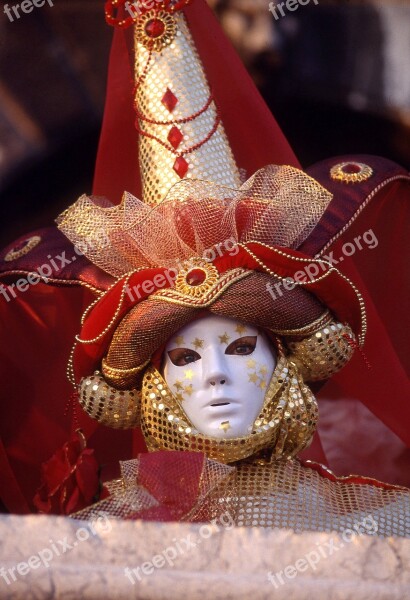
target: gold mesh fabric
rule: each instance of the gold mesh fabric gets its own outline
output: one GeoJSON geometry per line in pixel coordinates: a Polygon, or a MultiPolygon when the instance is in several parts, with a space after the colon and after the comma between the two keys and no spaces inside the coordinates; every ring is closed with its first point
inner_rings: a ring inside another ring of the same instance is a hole
{"type": "Polygon", "coordinates": [[[151,208],[127,192],[119,206],[111,206],[103,199],[83,196],[56,219],[59,229],[96,265],[113,276],[120,277],[139,268],[162,267],[179,269],[180,265],[194,257],[202,257],[213,261],[221,252],[234,252],[237,244],[252,241],[296,249],[308,236],[316,225],[330,202],[332,195],[313,179],[294,167],[270,165],[259,171],[239,189],[235,189],[204,181],[184,180],[174,186],[163,201],[155,207],[151,208]]]}
{"type": "Polygon", "coordinates": [[[309,445],[316,427],[318,415],[317,402],[311,391],[303,382],[295,366],[282,356],[278,361],[266,393],[262,410],[253,424],[251,434],[241,438],[219,439],[208,437],[197,431],[186,416],[183,405],[170,390],[160,373],[152,366],[147,369],[142,387],[141,422],[142,431],[149,451],[160,450],[193,451],[204,453],[210,458],[225,463],[232,463],[263,451],[266,455],[278,457],[296,455],[309,445]]]}
{"type": "MultiPolygon", "coordinates": [[[[204,108],[208,102],[211,94],[207,81],[206,76],[185,18],[181,13],[173,16],[177,25],[177,33],[171,45],[158,52],[151,52],[138,41],[138,33],[135,29],[135,78],[138,83],[136,99],[139,112],[145,117],[161,123],[190,118],[204,108]],[[168,88],[179,99],[173,111],[169,111],[161,101],[168,88]]],[[[222,122],[206,143],[184,157],[189,166],[186,178],[204,179],[235,187],[240,186],[240,176],[222,122]]],[[[153,205],[161,201],[172,186],[181,180],[173,168],[177,155],[153,139],[140,135],[139,158],[144,202],[153,205]]],[[[176,125],[184,137],[177,151],[182,152],[204,141],[212,131],[218,118],[215,103],[211,102],[210,106],[196,118],[176,125]]],[[[150,136],[154,136],[170,147],[168,136],[173,124],[155,124],[139,119],[139,128],[150,136]]]]}
{"type": "MultiPolygon", "coordinates": [[[[228,509],[230,515],[235,512],[234,496],[236,472],[235,468],[204,458],[203,469],[198,483],[193,466],[187,461],[183,461],[175,488],[180,491],[182,505],[186,497],[196,498],[195,502],[178,517],[179,521],[198,522],[209,521],[216,518],[228,509]],[[228,494],[223,503],[218,502],[222,494],[228,494]]],[[[109,489],[111,496],[70,516],[83,520],[94,520],[103,513],[117,519],[132,519],[143,518],[149,510],[158,507],[166,492],[162,479],[160,470],[151,464],[151,470],[148,474],[151,483],[149,491],[139,483],[140,477],[140,458],[120,462],[122,478],[104,485],[109,489]]],[[[178,492],[172,491],[172,501],[178,501],[178,492]]],[[[161,520],[161,513],[155,512],[155,520],[161,520]]],[[[170,495],[166,501],[170,505],[170,495]]]]}
{"type": "MultiPolygon", "coordinates": [[[[207,460],[197,502],[180,520],[195,522],[211,520],[219,515],[229,513],[230,520],[238,526],[248,526],[270,528],[288,528],[296,532],[311,531],[317,532],[334,531],[350,536],[358,531],[385,537],[395,536],[410,537],[410,490],[392,486],[386,489],[371,482],[361,484],[348,482],[343,478],[328,479],[311,468],[301,465],[298,460],[292,459],[268,463],[242,461],[233,468],[207,460]]],[[[121,464],[124,475],[121,486],[116,483],[112,488],[112,496],[74,515],[75,518],[94,520],[103,513],[119,519],[134,519],[144,517],[143,511],[157,505],[158,501],[138,484],[138,459],[121,464]]],[[[182,468],[174,484],[192,486],[192,473],[187,460],[185,468],[182,468]]]]}
{"type": "Polygon", "coordinates": [[[410,536],[410,490],[399,488],[389,490],[370,484],[347,483],[342,480],[332,481],[322,476],[314,470],[303,466],[296,460],[287,460],[264,465],[243,463],[237,467],[237,495],[238,501],[235,521],[238,526],[284,527],[299,531],[352,531],[367,518],[371,518],[376,522],[378,536],[410,536]]]}

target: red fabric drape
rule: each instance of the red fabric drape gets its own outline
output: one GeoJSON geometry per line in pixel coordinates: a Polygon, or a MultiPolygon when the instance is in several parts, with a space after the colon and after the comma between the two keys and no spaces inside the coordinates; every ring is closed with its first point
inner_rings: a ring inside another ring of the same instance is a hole
{"type": "Polygon", "coordinates": [[[0,378],[1,384],[0,405],[0,498],[8,511],[24,514],[32,507],[32,499],[39,484],[40,465],[65,443],[74,429],[80,425],[89,441],[89,446],[95,449],[99,464],[126,459],[144,450],[145,446],[139,431],[116,431],[101,426],[78,409],[79,424],[74,420],[72,411],[66,416],[66,406],[73,389],[66,376],[67,361],[75,335],[78,331],[81,314],[93,298],[88,291],[78,287],[60,288],[38,284],[9,302],[0,296],[0,378]]]}
{"type": "MultiPolygon", "coordinates": [[[[368,331],[363,353],[372,368],[367,368],[364,358],[357,352],[350,363],[324,386],[318,397],[328,398],[335,402],[335,413],[347,420],[346,426],[338,422],[334,423],[334,434],[328,432],[329,442],[341,449],[337,452],[331,451],[337,461],[338,471],[366,474],[396,483],[410,485],[410,453],[404,449],[410,447],[410,345],[409,341],[410,323],[409,303],[410,299],[410,281],[409,274],[410,254],[408,242],[410,238],[410,182],[397,181],[376,195],[351,226],[325,253],[333,252],[334,257],[343,259],[338,267],[355,282],[363,296],[367,312],[368,331]],[[361,403],[374,415],[374,419],[357,420],[355,428],[356,403],[361,403]],[[363,248],[350,257],[344,255],[345,244],[350,253],[352,242],[355,246],[360,239],[363,248]],[[378,245],[371,249],[363,242],[363,234],[370,231],[367,238],[372,240],[374,235],[378,245]],[[346,431],[346,442],[339,439],[338,426],[346,431]],[[398,439],[393,438],[389,432],[393,432],[398,439]],[[403,443],[400,451],[399,438],[403,443]],[[366,429],[361,429],[365,423],[366,429]]],[[[327,421],[331,420],[331,402],[325,410],[330,412],[327,421]]]]}

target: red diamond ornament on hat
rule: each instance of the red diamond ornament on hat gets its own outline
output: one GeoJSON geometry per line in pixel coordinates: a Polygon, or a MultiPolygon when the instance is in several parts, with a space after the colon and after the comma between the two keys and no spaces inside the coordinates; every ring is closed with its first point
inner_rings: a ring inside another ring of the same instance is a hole
{"type": "Polygon", "coordinates": [[[188,170],[189,166],[187,161],[182,157],[178,157],[175,161],[173,167],[174,170],[182,180],[185,176],[188,170]]]}
{"type": "Polygon", "coordinates": [[[173,112],[173,111],[178,103],[178,99],[177,98],[172,91],[168,88],[164,95],[161,101],[164,106],[170,111],[168,112],[173,112]]]}
{"type": "Polygon", "coordinates": [[[176,150],[179,146],[184,137],[181,131],[175,126],[173,126],[170,131],[167,138],[170,143],[173,147],[176,150]]]}

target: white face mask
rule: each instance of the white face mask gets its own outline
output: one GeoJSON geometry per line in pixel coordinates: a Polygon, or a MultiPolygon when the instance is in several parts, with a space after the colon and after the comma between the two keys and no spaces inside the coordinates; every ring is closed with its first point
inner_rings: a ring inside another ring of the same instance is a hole
{"type": "Polygon", "coordinates": [[[229,439],[248,435],[262,408],[266,392],[276,364],[275,356],[265,336],[252,326],[230,319],[211,315],[188,324],[180,330],[168,341],[165,351],[164,376],[168,386],[181,405],[192,424],[199,432],[209,437],[229,439]]]}

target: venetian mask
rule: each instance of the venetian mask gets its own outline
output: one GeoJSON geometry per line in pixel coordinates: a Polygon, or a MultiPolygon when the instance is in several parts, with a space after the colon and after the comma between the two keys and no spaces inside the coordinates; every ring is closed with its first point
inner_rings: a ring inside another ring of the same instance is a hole
{"type": "Polygon", "coordinates": [[[246,436],[251,432],[253,423],[261,411],[267,389],[276,365],[275,354],[265,335],[257,329],[245,323],[222,317],[211,315],[188,324],[171,337],[166,346],[164,355],[163,374],[167,385],[178,400],[190,422],[202,434],[215,438],[236,438],[246,436]]]}

